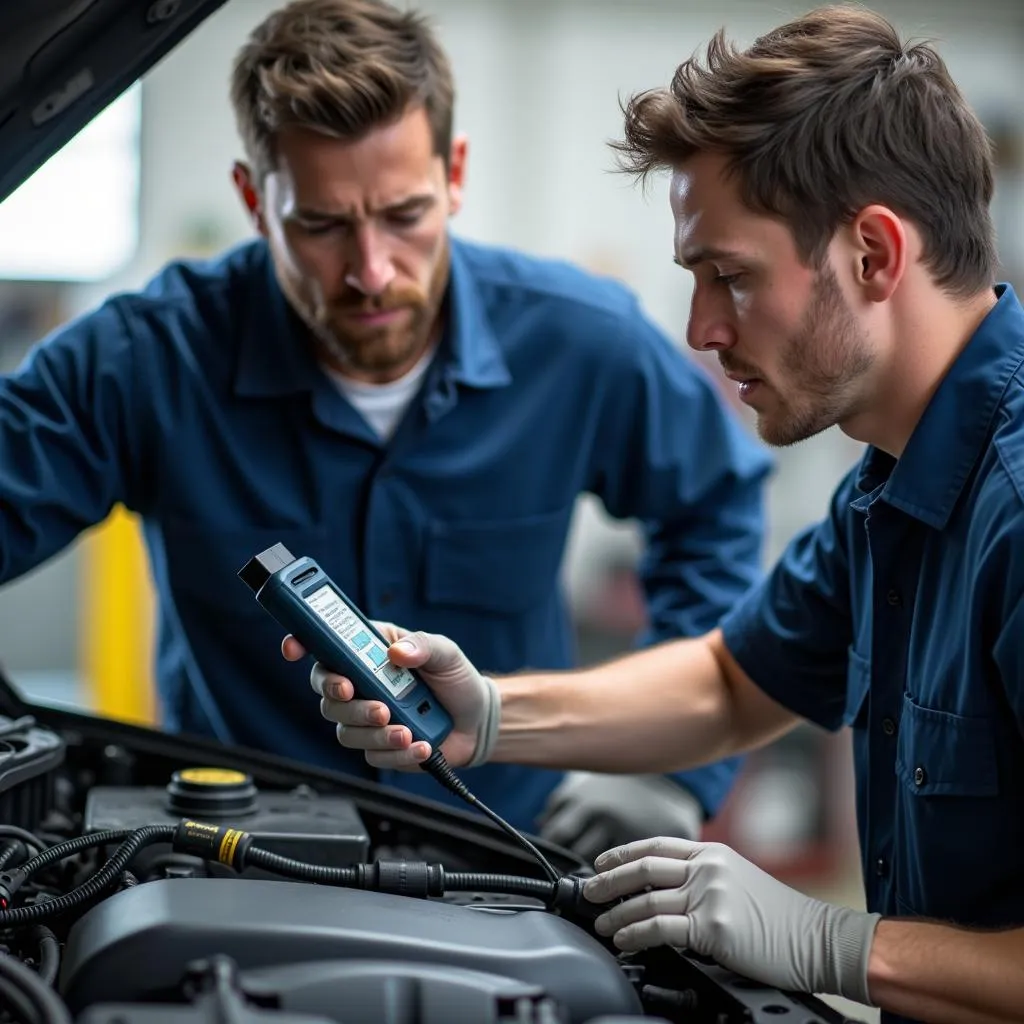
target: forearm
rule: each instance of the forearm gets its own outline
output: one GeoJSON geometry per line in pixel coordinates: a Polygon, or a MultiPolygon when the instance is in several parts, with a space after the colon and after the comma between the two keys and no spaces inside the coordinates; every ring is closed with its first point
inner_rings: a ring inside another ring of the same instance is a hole
{"type": "Polygon", "coordinates": [[[1024,929],[998,932],[969,931],[926,921],[883,919],[877,927],[868,965],[868,987],[873,1002],[884,1010],[933,1024],[996,1024],[1024,1019],[1024,929]]]}
{"type": "Polygon", "coordinates": [[[796,722],[745,679],[737,680],[724,664],[719,634],[714,633],[702,638],[665,643],[580,672],[519,675],[498,680],[502,700],[501,729],[491,760],[556,768],[625,773],[646,773],[684,770],[737,753],[778,736],[796,722]]]}

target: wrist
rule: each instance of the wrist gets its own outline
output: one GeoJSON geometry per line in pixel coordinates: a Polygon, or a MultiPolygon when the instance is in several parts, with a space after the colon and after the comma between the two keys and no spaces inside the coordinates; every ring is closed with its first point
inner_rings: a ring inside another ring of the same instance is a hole
{"type": "Polygon", "coordinates": [[[477,731],[476,744],[466,767],[476,767],[487,762],[494,750],[500,729],[501,711],[501,697],[496,683],[489,676],[481,675],[484,692],[484,708],[482,721],[477,731]]]}
{"type": "Polygon", "coordinates": [[[830,987],[831,992],[866,1005],[874,1005],[870,999],[869,967],[874,939],[881,915],[840,907],[830,907],[829,925],[826,937],[826,961],[833,983],[830,987]]]}

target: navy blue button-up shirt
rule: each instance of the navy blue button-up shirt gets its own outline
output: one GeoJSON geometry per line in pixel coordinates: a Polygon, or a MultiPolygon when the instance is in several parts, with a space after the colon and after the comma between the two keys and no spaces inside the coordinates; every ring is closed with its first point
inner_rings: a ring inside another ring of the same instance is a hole
{"type": "MultiPolygon", "coordinates": [[[[496,672],[571,665],[575,653],[559,572],[575,499],[589,490],[616,516],[642,519],[651,543],[644,568],[654,638],[707,631],[757,578],[762,534],[762,488],[769,462],[719,400],[710,379],[650,324],[626,289],[567,266],[453,241],[448,329],[423,386],[390,442],[384,443],[313,361],[304,328],[281,296],[263,242],[248,243],[213,261],[172,264],[140,294],[114,297],[37,347],[19,372],[0,383],[0,579],[11,579],[40,563],[121,502],[141,514],[159,600],[157,676],[166,725],[367,775],[362,755],[341,749],[308,688],[308,665],[287,664],[279,654],[280,630],[235,574],[251,556],[280,540],[296,555],[312,555],[370,616],[453,636],[482,669],[496,672]]],[[[519,826],[530,828],[561,773],[496,764],[464,773],[473,791],[519,826]]],[[[681,775],[709,810],[715,810],[734,776],[732,762],[681,775]]],[[[426,774],[392,773],[387,781],[438,799],[452,799],[426,774]]]]}
{"type": "Polygon", "coordinates": [[[983,927],[1024,926],[1024,370],[1024,312],[1011,288],[999,286],[999,300],[942,381],[898,461],[872,447],[836,491],[827,519],[795,539],[772,573],[723,623],[727,646],[750,677],[776,701],[828,729],[852,726],[857,786],[857,807],[868,908],[889,915],[923,916],[983,927]]]}

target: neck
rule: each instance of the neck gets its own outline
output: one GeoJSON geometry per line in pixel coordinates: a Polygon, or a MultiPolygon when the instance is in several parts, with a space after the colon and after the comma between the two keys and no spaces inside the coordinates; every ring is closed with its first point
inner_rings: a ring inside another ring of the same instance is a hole
{"type": "Polygon", "coordinates": [[[902,302],[894,308],[891,335],[894,340],[888,357],[878,363],[869,383],[870,395],[863,412],[851,418],[840,427],[848,436],[872,445],[897,458],[901,455],[932,397],[955,361],[997,301],[994,290],[988,289],[967,299],[956,299],[938,291],[929,283],[930,295],[904,295],[902,302]]]}

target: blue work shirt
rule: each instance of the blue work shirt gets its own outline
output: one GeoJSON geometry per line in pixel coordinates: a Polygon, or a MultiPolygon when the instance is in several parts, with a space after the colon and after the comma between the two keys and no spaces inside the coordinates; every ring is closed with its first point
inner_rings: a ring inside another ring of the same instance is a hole
{"type": "MultiPolygon", "coordinates": [[[[574,659],[571,623],[559,578],[575,498],[588,490],[601,498],[612,515],[644,520],[651,541],[644,571],[654,638],[707,631],[758,577],[767,458],[722,404],[710,379],[650,324],[627,289],[570,267],[453,240],[447,329],[420,392],[389,442],[383,442],[315,362],[305,328],[281,295],[264,242],[245,243],[213,261],[172,263],[139,294],[116,296],[37,346],[19,372],[0,383],[0,579],[11,579],[41,563],[121,502],[141,515],[159,602],[156,673],[166,729],[203,734],[375,778],[362,755],[340,748],[308,685],[309,664],[287,664],[278,652],[282,632],[235,574],[249,558],[275,543],[316,560],[369,616],[452,636],[485,672],[568,666],[574,659]]],[[[495,764],[464,773],[476,794],[519,827],[530,828],[562,773],[495,764]]],[[[729,789],[736,764],[728,762],[679,776],[711,812],[729,789]]],[[[404,789],[458,802],[425,773],[389,773],[383,778],[404,789]]],[[[622,700],[643,680],[623,679],[622,700]]]]}
{"type": "Polygon", "coordinates": [[[794,540],[776,568],[723,623],[726,645],[757,685],[783,706],[829,729],[852,726],[857,788],[857,811],[868,909],[888,915],[921,916],[987,928],[1024,925],[1024,378],[1024,312],[1011,288],[1000,285],[998,301],[938,387],[898,461],[872,447],[836,491],[827,519],[794,540]]]}

